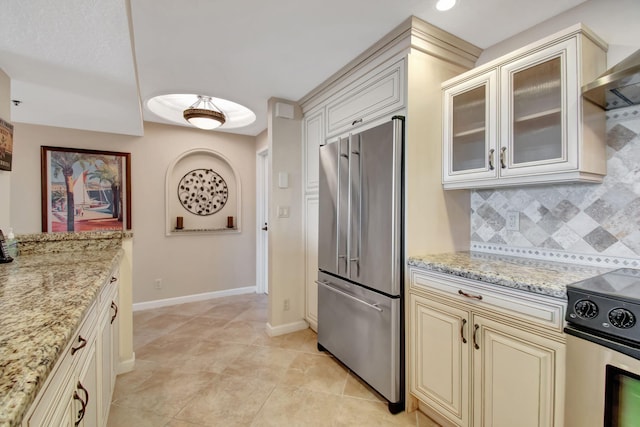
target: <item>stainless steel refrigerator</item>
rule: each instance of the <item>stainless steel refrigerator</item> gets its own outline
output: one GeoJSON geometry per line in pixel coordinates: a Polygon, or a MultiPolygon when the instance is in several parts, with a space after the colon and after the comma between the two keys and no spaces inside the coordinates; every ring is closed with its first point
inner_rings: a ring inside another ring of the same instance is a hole
{"type": "Polygon", "coordinates": [[[320,147],[318,282],[318,348],[329,352],[389,401],[389,411],[396,413],[404,409],[403,295],[403,170],[404,118],[397,116],[386,123],[320,147]]]}

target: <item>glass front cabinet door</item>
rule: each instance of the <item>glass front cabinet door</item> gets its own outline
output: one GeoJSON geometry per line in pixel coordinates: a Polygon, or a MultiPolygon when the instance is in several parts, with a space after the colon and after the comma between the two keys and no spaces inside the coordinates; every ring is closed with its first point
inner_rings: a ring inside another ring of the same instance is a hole
{"type": "Polygon", "coordinates": [[[497,73],[493,70],[448,88],[444,88],[444,134],[443,183],[473,179],[484,179],[497,177],[497,116],[496,102],[497,94],[497,73]]]}
{"type": "Polygon", "coordinates": [[[501,93],[501,128],[499,161],[501,176],[517,176],[577,169],[578,113],[579,85],[575,83],[578,77],[576,54],[576,39],[572,38],[546,49],[507,64],[501,67],[501,82],[504,87],[501,93]]]}
{"type": "Polygon", "coordinates": [[[580,23],[576,25],[460,75],[443,83],[443,185],[445,189],[494,187],[557,182],[601,182],[606,172],[606,160],[605,115],[602,109],[581,97],[581,87],[601,74],[606,68],[606,44],[580,23]]]}

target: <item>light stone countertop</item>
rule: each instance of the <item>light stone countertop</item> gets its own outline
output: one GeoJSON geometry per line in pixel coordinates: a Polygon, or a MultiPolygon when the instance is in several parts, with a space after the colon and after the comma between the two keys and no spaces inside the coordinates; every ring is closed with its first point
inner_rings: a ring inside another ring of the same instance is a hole
{"type": "Polygon", "coordinates": [[[553,297],[566,299],[566,285],[610,271],[610,269],[516,257],[477,252],[457,252],[409,257],[408,264],[417,267],[436,272],[444,273],[488,283],[545,295],[553,297]]]}
{"type": "Polygon", "coordinates": [[[82,250],[47,253],[20,254],[12,263],[0,264],[0,427],[18,426],[58,359],[78,328],[85,314],[96,299],[101,287],[109,278],[113,268],[117,265],[123,252],[119,247],[101,247],[97,250],[82,246],[82,250]]]}

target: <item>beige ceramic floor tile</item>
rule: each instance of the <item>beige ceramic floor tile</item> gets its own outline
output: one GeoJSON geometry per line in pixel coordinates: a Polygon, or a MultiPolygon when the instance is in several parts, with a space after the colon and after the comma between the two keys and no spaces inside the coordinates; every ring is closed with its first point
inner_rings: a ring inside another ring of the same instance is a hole
{"type": "Polygon", "coordinates": [[[241,303],[231,303],[227,304],[222,304],[216,305],[200,315],[216,318],[231,320],[235,318],[239,315],[243,313],[248,309],[247,304],[241,303]]]}
{"type": "Polygon", "coordinates": [[[319,354],[327,354],[317,350],[317,335],[310,329],[306,329],[301,331],[297,331],[289,334],[274,337],[270,337],[266,334],[254,342],[254,344],[259,345],[283,348],[304,352],[319,354]]]}
{"type": "Polygon", "coordinates": [[[209,389],[214,388],[216,375],[202,372],[196,373],[189,373],[166,370],[155,370],[149,379],[143,382],[139,386],[132,388],[129,393],[122,393],[120,398],[114,402],[119,406],[144,410],[168,417],[174,417],[193,396],[199,393],[205,386],[209,389]]]}
{"type": "Polygon", "coordinates": [[[154,427],[163,426],[170,422],[170,418],[165,417],[143,410],[137,410],[133,411],[129,408],[122,407],[115,405],[111,405],[110,413],[108,418],[107,427],[154,427]]]}
{"type": "Polygon", "coordinates": [[[351,372],[350,372],[348,376],[344,390],[344,395],[357,398],[381,402],[385,402],[385,399],[359,378],[351,372]]]}
{"type": "Polygon", "coordinates": [[[210,338],[217,340],[241,343],[246,344],[251,344],[260,339],[267,337],[265,330],[265,322],[249,321],[232,321],[223,328],[215,331],[210,338]]]}
{"type": "Polygon", "coordinates": [[[351,427],[356,426],[379,427],[414,427],[417,425],[415,413],[408,413],[404,412],[394,415],[389,412],[387,404],[382,402],[377,402],[347,397],[345,395],[340,403],[340,408],[338,416],[334,425],[337,427],[351,427]]]}
{"type": "Polygon", "coordinates": [[[163,426],[166,427],[208,427],[208,425],[206,424],[198,424],[185,421],[181,420],[177,420],[173,419],[163,426]]]}
{"type": "Polygon", "coordinates": [[[254,378],[221,375],[216,380],[213,387],[206,387],[194,396],[174,418],[194,423],[198,423],[210,426],[249,426],[256,415],[275,387],[274,383],[254,378]]]}
{"type": "Polygon", "coordinates": [[[341,398],[335,395],[312,391],[295,387],[277,386],[252,423],[251,427],[265,427],[269,426],[278,427],[286,426],[295,427],[319,427],[332,426],[334,421],[338,414],[341,398]]]}
{"type": "Polygon", "coordinates": [[[277,348],[250,346],[246,352],[240,356],[229,366],[223,372],[224,374],[263,379],[268,381],[277,382],[281,381],[284,377],[291,364],[298,354],[296,352],[277,348]]]}
{"type": "Polygon", "coordinates": [[[420,427],[441,427],[440,425],[424,414],[419,411],[415,411],[415,412],[417,419],[417,426],[420,427]]]}
{"type": "Polygon", "coordinates": [[[306,353],[299,353],[288,368],[284,377],[281,382],[284,385],[298,387],[310,390],[338,395],[342,395],[348,375],[348,370],[336,362],[333,358],[323,355],[318,355],[306,353]]]}
{"type": "Polygon", "coordinates": [[[230,321],[226,319],[213,318],[205,316],[197,316],[185,323],[170,332],[173,335],[193,337],[194,340],[210,338],[214,336],[219,330],[224,328],[230,321]]]}
{"type": "Polygon", "coordinates": [[[114,388],[112,399],[112,401],[115,401],[138,387],[152,376],[154,369],[158,368],[157,363],[141,360],[137,360],[135,364],[135,369],[130,372],[118,375],[114,388]]]}
{"type": "Polygon", "coordinates": [[[183,361],[180,368],[189,372],[199,372],[197,371],[208,372],[221,373],[228,367],[235,363],[236,359],[252,350],[249,346],[250,345],[223,341],[203,340],[188,352],[183,354],[183,361]]]}
{"type": "Polygon", "coordinates": [[[141,322],[134,321],[134,330],[138,328],[144,328],[146,334],[160,334],[167,333],[175,329],[181,325],[191,320],[192,316],[169,314],[161,315],[149,318],[141,322]]]}

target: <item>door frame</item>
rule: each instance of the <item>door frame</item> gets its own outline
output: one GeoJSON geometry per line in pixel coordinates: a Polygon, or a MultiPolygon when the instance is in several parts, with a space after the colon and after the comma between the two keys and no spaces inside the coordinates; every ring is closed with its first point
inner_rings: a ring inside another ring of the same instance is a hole
{"type": "Polygon", "coordinates": [[[268,147],[256,152],[256,293],[261,294],[268,294],[269,287],[268,278],[268,232],[262,232],[264,218],[268,224],[269,186],[269,152],[268,147]]]}

